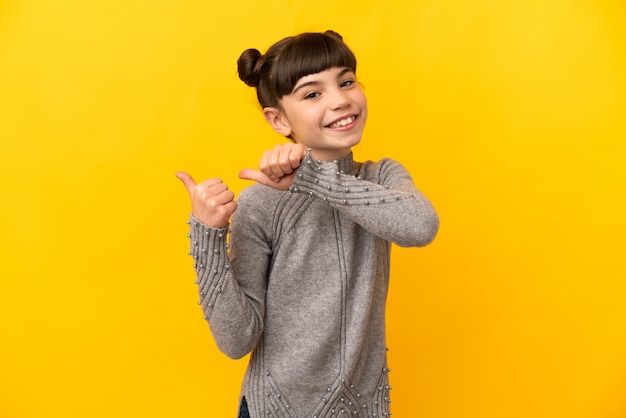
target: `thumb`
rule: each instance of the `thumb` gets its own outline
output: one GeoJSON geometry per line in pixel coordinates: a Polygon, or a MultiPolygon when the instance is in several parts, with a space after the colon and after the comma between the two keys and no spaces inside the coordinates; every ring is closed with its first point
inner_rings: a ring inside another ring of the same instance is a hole
{"type": "Polygon", "coordinates": [[[176,172],[176,177],[180,179],[186,188],[190,196],[192,196],[196,186],[196,182],[193,179],[188,173],[184,172],[176,172]]]}
{"type": "Polygon", "coordinates": [[[244,169],[239,172],[239,178],[246,180],[252,180],[256,182],[273,188],[278,190],[285,191],[289,190],[296,172],[295,171],[287,175],[281,177],[278,182],[274,181],[268,177],[260,171],[251,169],[244,169]]]}
{"type": "Polygon", "coordinates": [[[242,169],[239,173],[239,178],[246,180],[251,180],[266,185],[271,186],[274,182],[268,177],[260,171],[246,168],[247,169],[242,169]]]}

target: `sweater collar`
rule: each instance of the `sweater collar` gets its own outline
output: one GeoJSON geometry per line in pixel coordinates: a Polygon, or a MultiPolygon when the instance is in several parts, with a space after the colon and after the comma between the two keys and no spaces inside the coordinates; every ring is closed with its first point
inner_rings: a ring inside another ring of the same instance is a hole
{"type": "Polygon", "coordinates": [[[347,156],[341,159],[331,161],[315,160],[318,164],[332,163],[337,165],[338,171],[343,174],[347,174],[352,175],[356,173],[355,164],[353,158],[353,154],[351,151],[347,156]]]}

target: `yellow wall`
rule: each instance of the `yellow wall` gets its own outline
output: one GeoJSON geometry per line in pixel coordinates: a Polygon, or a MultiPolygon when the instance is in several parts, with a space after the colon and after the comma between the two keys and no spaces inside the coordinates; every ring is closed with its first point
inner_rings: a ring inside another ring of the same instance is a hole
{"type": "Polygon", "coordinates": [[[358,159],[388,156],[401,160],[439,210],[443,226],[435,243],[426,249],[395,249],[388,322],[394,416],[409,418],[614,418],[626,416],[626,264],[624,254],[626,199],[626,7],[622,1],[511,0],[299,1],[268,0],[263,2],[18,0],[0,2],[0,418],[61,417],[233,417],[245,361],[231,361],[217,351],[199,309],[186,239],[187,195],[173,172],[186,169],[200,179],[219,175],[238,192],[246,184],[235,177],[241,167],[255,166],[262,151],[281,139],[265,126],[251,90],[237,79],[235,63],[240,52],[247,47],[267,48],[271,42],[295,32],[333,28],[341,33],[360,58],[359,72],[370,101],[370,118],[363,144],[354,151],[358,159]]]}

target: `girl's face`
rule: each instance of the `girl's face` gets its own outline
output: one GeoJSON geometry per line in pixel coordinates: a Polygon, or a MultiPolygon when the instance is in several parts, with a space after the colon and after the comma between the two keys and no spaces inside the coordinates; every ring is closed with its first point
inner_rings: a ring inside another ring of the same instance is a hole
{"type": "Polygon", "coordinates": [[[343,158],[351,152],[351,148],[360,142],[367,116],[367,104],[365,95],[357,81],[354,73],[348,68],[333,68],[299,78],[292,92],[281,99],[282,111],[274,109],[276,116],[273,123],[266,110],[266,116],[275,129],[286,136],[291,136],[295,142],[310,148],[314,158],[328,161],[343,158]]]}

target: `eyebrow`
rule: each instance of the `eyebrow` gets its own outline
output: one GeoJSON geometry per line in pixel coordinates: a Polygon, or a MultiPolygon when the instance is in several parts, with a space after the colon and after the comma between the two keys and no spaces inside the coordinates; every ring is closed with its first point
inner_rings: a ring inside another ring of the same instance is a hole
{"type": "MultiPolygon", "coordinates": [[[[291,94],[294,94],[299,90],[305,87],[310,86],[320,85],[322,83],[319,81],[313,80],[308,82],[301,84],[294,88],[291,94]]],[[[337,76],[337,78],[340,78],[347,73],[353,71],[350,67],[346,67],[341,70],[337,76]]]]}

